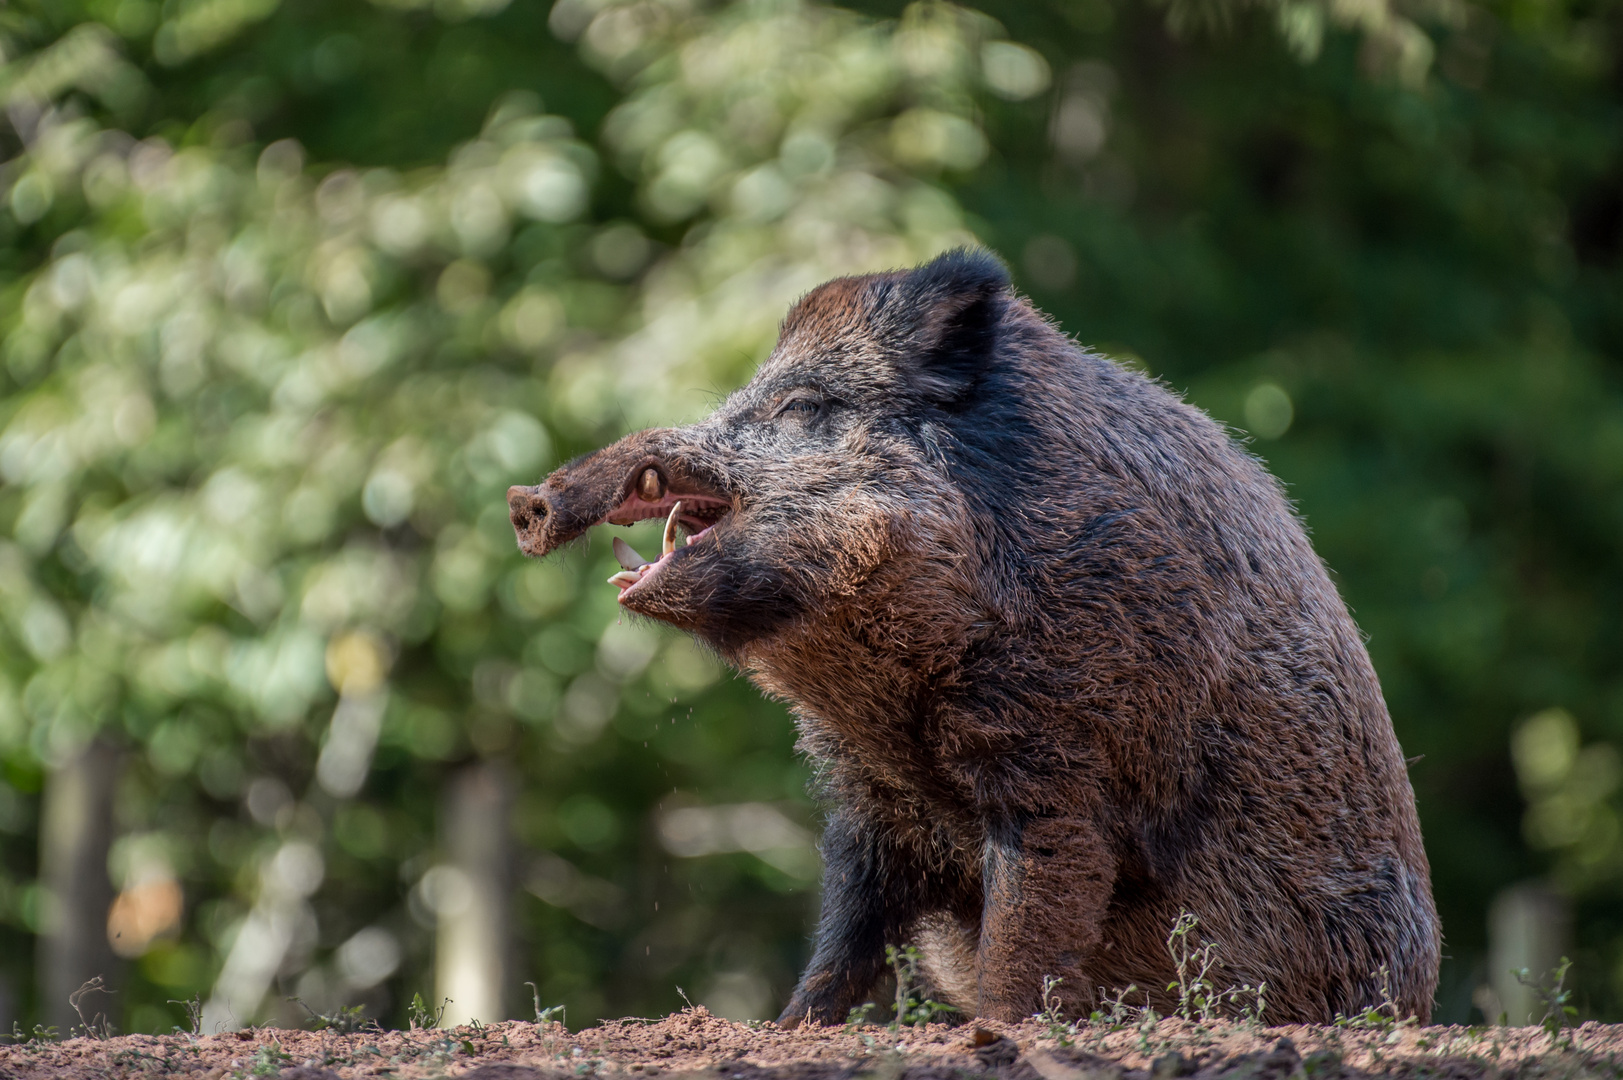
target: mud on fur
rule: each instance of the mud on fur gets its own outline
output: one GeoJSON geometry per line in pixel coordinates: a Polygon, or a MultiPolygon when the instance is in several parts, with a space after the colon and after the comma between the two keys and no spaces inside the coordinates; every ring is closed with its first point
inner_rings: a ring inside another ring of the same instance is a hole
{"type": "MultiPolygon", "coordinates": [[[[1041,1009],[1044,976],[1058,977],[1067,1013],[1086,1016],[1101,987],[1164,987],[1176,977],[1162,939],[1180,913],[1191,912],[1221,948],[1219,985],[1268,984],[1270,1021],[1320,1023],[1381,1004],[1383,985],[1405,1014],[1429,1018],[1441,942],[1411,788],[1377,680],[1355,625],[1274,479],[1216,423],[1157,383],[1078,346],[1013,290],[1002,266],[986,252],[955,251],[915,270],[839,279],[815,289],[789,311],[775,349],[749,383],[693,427],[643,430],[508,495],[521,549],[540,557],[598,524],[667,518],[667,549],[652,563],[626,548],[616,582],[625,609],[690,631],[792,709],[831,812],[824,839],[823,905],[814,954],[779,1023],[841,1023],[883,973],[886,942],[918,942],[932,992],[970,1014],[1013,1022],[1041,1009]]],[[[1176,1001],[1164,990],[1149,1001],[1164,1014],[1176,1001]]]]}

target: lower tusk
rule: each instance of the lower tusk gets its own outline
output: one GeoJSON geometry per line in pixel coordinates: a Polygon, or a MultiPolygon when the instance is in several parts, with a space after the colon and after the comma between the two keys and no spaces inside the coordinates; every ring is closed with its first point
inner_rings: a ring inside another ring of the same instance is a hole
{"type": "Polygon", "coordinates": [[[682,509],[682,501],[677,501],[672,508],[666,522],[663,537],[663,550],[662,555],[670,555],[676,548],[676,541],[678,517],[682,509]]]}
{"type": "Polygon", "coordinates": [[[648,560],[643,558],[627,543],[617,536],[613,541],[613,551],[618,562],[626,571],[634,571],[647,564],[648,560]]]}
{"type": "Polygon", "coordinates": [[[623,590],[637,583],[643,575],[637,570],[626,570],[615,574],[608,579],[608,583],[613,584],[623,590]]]}

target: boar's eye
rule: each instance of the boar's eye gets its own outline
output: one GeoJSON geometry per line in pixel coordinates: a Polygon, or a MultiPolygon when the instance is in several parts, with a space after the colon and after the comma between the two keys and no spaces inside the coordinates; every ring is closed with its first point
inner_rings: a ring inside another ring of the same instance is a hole
{"type": "Polygon", "coordinates": [[[777,415],[781,417],[792,416],[802,419],[810,419],[816,416],[822,409],[822,403],[815,399],[804,397],[794,397],[784,402],[778,409],[777,415]]]}

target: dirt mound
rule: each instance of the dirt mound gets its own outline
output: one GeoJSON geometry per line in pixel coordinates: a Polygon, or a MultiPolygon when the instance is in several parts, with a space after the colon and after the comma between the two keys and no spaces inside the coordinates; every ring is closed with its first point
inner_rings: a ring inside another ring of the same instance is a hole
{"type": "Polygon", "coordinates": [[[698,1008],[657,1020],[618,1020],[572,1033],[562,1025],[517,1022],[442,1030],[336,1032],[262,1029],[217,1035],[139,1035],[32,1042],[0,1048],[0,1076],[9,1078],[156,1077],[236,1078],[278,1077],[282,1080],[349,1080],[361,1077],[465,1077],[469,1080],[535,1080],[600,1075],[651,1077],[701,1074],[714,1080],[965,1080],[980,1076],[1001,1080],[1328,1080],[1373,1076],[1452,1080],[1473,1078],[1618,1076],[1623,1069],[1623,1027],[1588,1024],[1552,1035],[1538,1028],[1390,1027],[1261,1027],[1249,1024],[1196,1024],[1179,1020],[1119,1027],[981,1023],[892,1030],[877,1026],[782,1031],[768,1023],[737,1023],[717,1018],[698,1008]]]}

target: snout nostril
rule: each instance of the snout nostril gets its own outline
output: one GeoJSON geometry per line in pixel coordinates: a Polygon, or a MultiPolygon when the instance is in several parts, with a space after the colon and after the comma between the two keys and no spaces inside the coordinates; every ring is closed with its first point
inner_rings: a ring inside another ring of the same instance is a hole
{"type": "Polygon", "coordinates": [[[508,492],[508,502],[511,514],[516,525],[521,518],[539,521],[548,517],[549,508],[538,488],[519,486],[512,486],[508,492]]]}

